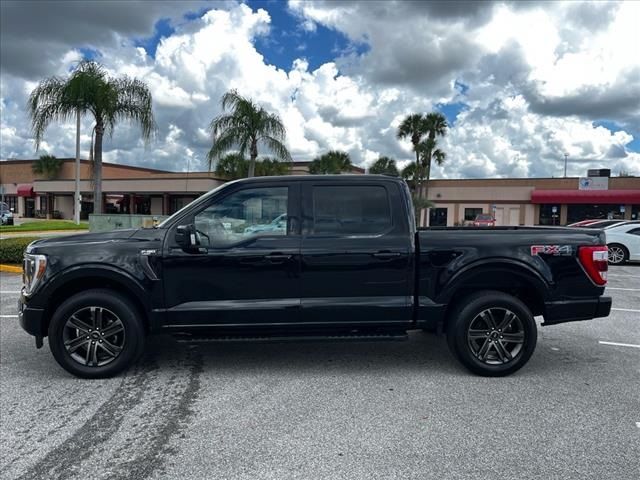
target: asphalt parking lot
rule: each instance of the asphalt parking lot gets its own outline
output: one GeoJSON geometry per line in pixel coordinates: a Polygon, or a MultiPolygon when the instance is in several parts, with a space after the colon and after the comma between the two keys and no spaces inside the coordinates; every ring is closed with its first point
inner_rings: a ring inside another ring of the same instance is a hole
{"type": "Polygon", "coordinates": [[[71,377],[54,362],[47,345],[36,351],[33,340],[17,325],[16,306],[20,281],[19,275],[0,273],[0,426],[1,442],[0,477],[9,479],[106,478],[113,479],[172,478],[207,479],[423,479],[427,478],[522,479],[631,479],[640,476],[640,265],[611,267],[608,294],[614,298],[614,310],[609,318],[540,328],[537,350],[528,365],[511,377],[496,379],[479,378],[466,372],[450,355],[442,338],[422,333],[411,334],[409,342],[369,343],[231,344],[180,345],[168,337],[151,338],[143,361],[123,375],[114,379],[86,381],[71,377]]]}

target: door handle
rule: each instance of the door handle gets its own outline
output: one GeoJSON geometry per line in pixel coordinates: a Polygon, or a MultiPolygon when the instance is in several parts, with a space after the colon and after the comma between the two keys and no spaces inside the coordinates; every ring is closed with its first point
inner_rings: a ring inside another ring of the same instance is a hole
{"type": "Polygon", "coordinates": [[[281,263],[290,260],[292,257],[292,255],[288,254],[272,253],[274,254],[269,254],[264,257],[267,260],[273,263],[281,263]]]}
{"type": "Polygon", "coordinates": [[[380,259],[389,259],[396,258],[401,256],[401,252],[380,251],[382,252],[377,252],[372,254],[373,257],[380,259]]]}

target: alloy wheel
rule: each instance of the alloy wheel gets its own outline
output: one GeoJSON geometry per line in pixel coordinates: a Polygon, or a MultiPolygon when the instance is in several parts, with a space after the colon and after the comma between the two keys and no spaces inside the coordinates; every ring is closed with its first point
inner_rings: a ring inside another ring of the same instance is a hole
{"type": "Polygon", "coordinates": [[[90,306],[78,310],[68,317],[63,328],[63,342],[66,350],[73,360],[84,366],[99,367],[109,364],[119,356],[125,345],[125,331],[123,323],[117,315],[106,308],[95,306],[90,306]]]}
{"type": "Polygon", "coordinates": [[[482,311],[471,321],[467,330],[467,343],[473,354],[481,362],[492,365],[499,365],[511,362],[523,349],[525,338],[525,332],[523,322],[515,313],[505,308],[494,307],[482,311]]]}
{"type": "Polygon", "coordinates": [[[618,264],[623,262],[625,258],[625,253],[622,247],[616,246],[609,246],[608,249],[608,259],[610,263],[614,264],[618,264]]]}

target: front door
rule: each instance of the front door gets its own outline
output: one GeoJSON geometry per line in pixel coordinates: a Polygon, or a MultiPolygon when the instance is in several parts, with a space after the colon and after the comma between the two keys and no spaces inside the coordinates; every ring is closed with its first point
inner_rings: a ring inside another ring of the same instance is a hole
{"type": "Polygon", "coordinates": [[[294,323],[299,320],[300,300],[299,268],[300,264],[299,206],[299,185],[295,183],[288,184],[264,182],[241,186],[224,191],[181,222],[195,224],[200,245],[199,251],[184,252],[175,241],[175,227],[168,234],[163,265],[163,273],[167,311],[167,328],[199,327],[221,331],[251,326],[261,326],[267,329],[294,323]]]}
{"type": "Polygon", "coordinates": [[[308,327],[321,328],[404,328],[410,326],[412,314],[412,300],[410,293],[411,271],[411,241],[408,224],[408,213],[403,211],[400,188],[396,182],[368,184],[362,182],[347,185],[318,180],[314,182],[308,181],[303,183],[304,215],[302,250],[302,318],[308,327]],[[391,205],[399,207],[392,211],[391,205]]]}

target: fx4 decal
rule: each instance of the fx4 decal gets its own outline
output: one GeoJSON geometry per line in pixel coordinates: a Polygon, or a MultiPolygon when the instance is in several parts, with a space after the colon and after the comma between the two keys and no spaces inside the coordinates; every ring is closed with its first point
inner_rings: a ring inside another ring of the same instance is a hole
{"type": "Polygon", "coordinates": [[[533,256],[542,254],[558,256],[571,256],[573,252],[571,245],[532,245],[530,249],[531,255],[533,256]]]}

